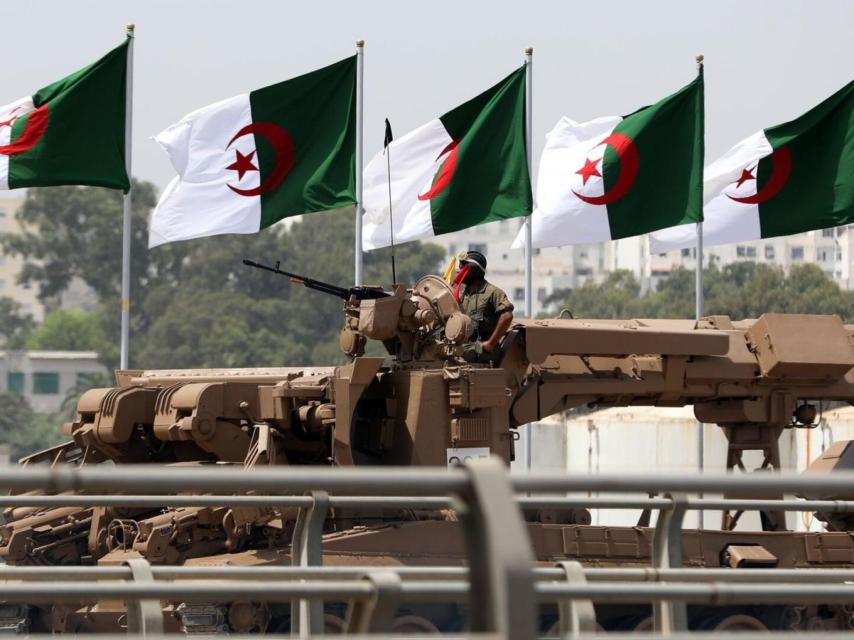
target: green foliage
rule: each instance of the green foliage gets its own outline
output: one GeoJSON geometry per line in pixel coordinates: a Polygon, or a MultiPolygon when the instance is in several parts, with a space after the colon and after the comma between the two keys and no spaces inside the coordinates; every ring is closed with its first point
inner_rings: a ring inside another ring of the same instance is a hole
{"type": "Polygon", "coordinates": [[[31,316],[22,313],[20,304],[16,301],[3,296],[0,300],[0,348],[9,349],[22,349],[35,325],[31,316]]]}
{"type": "Polygon", "coordinates": [[[34,350],[91,350],[100,351],[105,346],[106,336],[101,324],[101,320],[97,314],[80,311],[56,310],[46,316],[41,325],[31,333],[26,342],[26,348],[34,350]]]}
{"type": "MultiPolygon", "coordinates": [[[[826,314],[838,314],[846,321],[854,321],[854,292],[844,291],[815,264],[793,266],[787,277],[781,268],[749,262],[740,262],[719,267],[713,263],[704,274],[704,314],[709,315],[728,315],[734,319],[755,318],[766,312],[826,314]]],[[[662,318],[694,318],[695,273],[680,267],[660,283],[657,290],[640,295],[640,286],[633,274],[627,271],[613,272],[600,284],[587,283],[573,290],[556,292],[548,302],[553,306],[550,315],[562,308],[569,308],[576,317],[599,318],[622,318],[639,317],[662,318]]]]}
{"type": "MultiPolygon", "coordinates": [[[[257,234],[221,236],[165,245],[151,250],[147,248],[147,216],[156,199],[152,184],[134,181],[132,251],[131,366],[135,368],[268,366],[336,364],[345,361],[337,346],[337,336],[342,325],[341,300],[291,284],[287,279],[243,266],[243,257],[271,263],[281,259],[283,269],[345,286],[352,284],[354,236],[353,209],[308,215],[290,225],[282,224],[257,234]]],[[[75,277],[93,288],[101,304],[97,316],[82,314],[51,314],[28,343],[35,348],[95,348],[108,368],[118,364],[121,245],[121,193],[87,186],[32,189],[16,217],[29,232],[0,238],[4,249],[27,260],[18,280],[38,285],[40,299],[51,307],[75,277]]],[[[438,271],[444,252],[439,246],[412,243],[398,247],[396,257],[398,281],[411,283],[424,274],[438,271]]],[[[390,252],[387,248],[365,255],[365,280],[369,283],[391,285],[390,252]]]]}
{"type": "Polygon", "coordinates": [[[64,438],[62,435],[59,417],[51,414],[41,414],[34,412],[23,398],[13,394],[0,393],[0,442],[10,445],[11,460],[16,460],[22,457],[62,442],[64,438]]]}

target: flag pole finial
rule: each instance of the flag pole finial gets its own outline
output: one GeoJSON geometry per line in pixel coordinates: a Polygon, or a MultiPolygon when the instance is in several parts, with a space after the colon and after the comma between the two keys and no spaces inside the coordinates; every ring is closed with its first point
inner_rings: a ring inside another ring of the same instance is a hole
{"type": "Polygon", "coordinates": [[[360,48],[364,47],[365,42],[363,39],[359,39],[355,41],[356,47],[360,48]]]}
{"type": "Polygon", "coordinates": [[[695,56],[696,63],[699,65],[703,64],[704,60],[704,54],[700,53],[695,56]]]}
{"type": "Polygon", "coordinates": [[[525,55],[529,56],[533,54],[533,47],[526,47],[524,51],[525,55]]]}
{"type": "Polygon", "coordinates": [[[126,29],[128,33],[129,34],[133,34],[135,30],[135,24],[133,23],[129,23],[126,25],[126,29]]]}

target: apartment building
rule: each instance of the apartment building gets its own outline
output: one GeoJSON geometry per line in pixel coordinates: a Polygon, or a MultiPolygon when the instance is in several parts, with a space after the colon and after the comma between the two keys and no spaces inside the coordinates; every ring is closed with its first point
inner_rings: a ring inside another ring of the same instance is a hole
{"type": "Polygon", "coordinates": [[[106,368],[99,362],[97,353],[93,351],[0,351],[0,392],[12,393],[22,395],[36,412],[51,413],[58,411],[70,390],[76,386],[81,377],[87,374],[102,374],[107,372],[106,368]]]}
{"type": "MultiPolygon", "coordinates": [[[[5,297],[13,299],[21,305],[22,310],[25,315],[31,315],[37,322],[42,320],[44,313],[44,309],[37,296],[38,292],[36,287],[18,285],[16,279],[23,265],[23,259],[5,254],[0,249],[0,298],[5,297]]],[[[24,201],[23,195],[16,195],[0,197],[0,234],[19,232],[19,226],[14,216],[24,201]]]]}

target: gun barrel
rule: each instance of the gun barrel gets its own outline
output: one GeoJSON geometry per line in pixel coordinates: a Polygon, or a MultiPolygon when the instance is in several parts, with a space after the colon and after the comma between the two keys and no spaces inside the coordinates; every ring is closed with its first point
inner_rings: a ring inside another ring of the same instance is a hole
{"type": "Polygon", "coordinates": [[[274,266],[265,265],[248,259],[243,259],[244,265],[264,270],[288,277],[293,284],[300,284],[308,288],[317,290],[347,300],[351,294],[351,290],[346,288],[324,282],[279,269],[278,263],[274,266]]]}

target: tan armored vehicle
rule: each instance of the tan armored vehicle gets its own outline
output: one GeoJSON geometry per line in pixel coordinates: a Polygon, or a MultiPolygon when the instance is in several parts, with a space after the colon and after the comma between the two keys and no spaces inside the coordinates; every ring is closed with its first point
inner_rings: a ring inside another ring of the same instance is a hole
{"type": "MultiPolygon", "coordinates": [[[[344,324],[339,344],[351,361],[342,367],[118,371],[116,388],[88,390],[79,400],[76,419],[64,427],[71,442],[22,460],[21,464],[228,464],[255,467],[262,465],[447,465],[460,456],[493,454],[512,461],[517,427],[572,408],[635,405],[678,406],[692,404],[699,421],[721,425],[730,444],[726,467],[743,469],[742,454],[750,449],[764,452],[763,468],[779,468],[778,439],[784,429],[812,425],[817,413],[811,401],[854,400],[854,330],[835,316],[765,314],[756,320],[734,321],[719,315],[700,320],[519,320],[505,337],[497,364],[468,364],[460,357],[472,325],[442,278],[427,275],[410,289],[342,288],[302,278],[297,282],[343,298],[344,324]],[[365,356],[368,341],[383,346],[386,356],[365,356]]],[[[8,509],[0,533],[0,558],[8,564],[116,564],[138,556],[163,564],[288,564],[295,513],[269,508],[110,509],[98,508],[8,509]]],[[[463,564],[465,559],[456,521],[443,513],[392,510],[337,511],[327,520],[324,560],[348,564],[463,564]]],[[[751,566],[735,549],[761,548],[762,567],[854,567],[849,519],[819,514],[829,525],[826,533],[787,532],[780,512],[761,513],[764,532],[733,532],[738,514],[727,514],[719,530],[685,531],[685,565],[694,567],[751,566]]],[[[536,557],[545,564],[569,557],[595,567],[649,565],[651,531],[642,520],[637,527],[592,527],[588,511],[527,513],[536,557]]],[[[281,631],[288,628],[288,613],[263,605],[236,614],[231,603],[212,603],[207,607],[175,605],[167,610],[167,626],[177,631],[281,631]]],[[[122,606],[94,605],[29,609],[5,614],[9,628],[74,632],[120,630],[122,606]]],[[[598,624],[605,629],[629,629],[645,625],[647,609],[597,607],[598,624]]],[[[804,611],[755,607],[744,613],[768,628],[807,625],[804,611]]],[[[423,628],[458,629],[460,614],[451,606],[422,613],[423,628]]],[[[820,471],[853,464],[854,447],[840,442],[817,463],[820,471]]],[[[820,613],[824,626],[847,628],[847,613],[830,608],[820,613]]]]}

